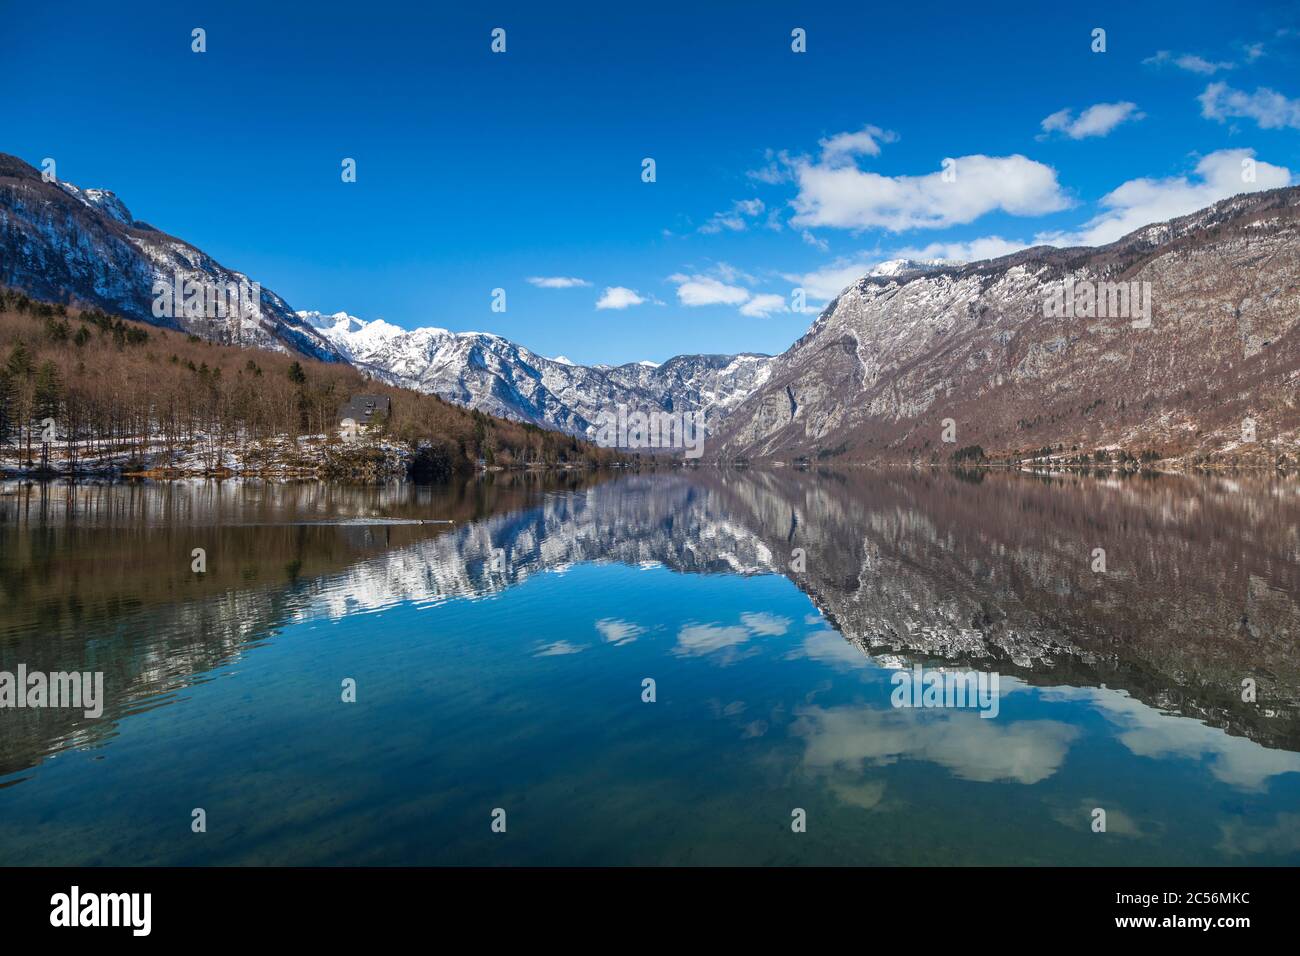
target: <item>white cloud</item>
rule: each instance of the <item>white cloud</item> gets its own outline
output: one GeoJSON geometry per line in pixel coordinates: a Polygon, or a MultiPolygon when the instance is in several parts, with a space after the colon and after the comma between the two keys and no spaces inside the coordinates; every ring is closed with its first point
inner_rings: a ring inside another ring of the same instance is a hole
{"type": "Polygon", "coordinates": [[[589,287],[591,283],[580,278],[570,277],[531,277],[526,280],[534,286],[541,288],[559,289],[579,287],[589,287]]]}
{"type": "Polygon", "coordinates": [[[733,649],[757,637],[781,636],[787,633],[792,621],[787,618],[761,612],[746,612],[741,615],[741,625],[724,626],[717,624],[690,624],[680,629],[673,653],[679,656],[700,656],[733,649]]]}
{"type": "Polygon", "coordinates": [[[856,132],[843,132],[820,140],[821,160],[826,165],[835,166],[851,162],[854,157],[862,155],[875,157],[881,153],[879,142],[894,142],[898,138],[896,134],[872,125],[868,125],[856,132]]]}
{"type": "Polygon", "coordinates": [[[955,180],[947,182],[940,171],[920,176],[885,176],[863,171],[854,165],[836,166],[799,159],[792,165],[799,190],[793,204],[796,214],[790,222],[797,227],[830,227],[858,230],[876,227],[896,231],[918,228],[937,228],[966,223],[997,209],[1018,216],[1040,215],[1068,208],[1069,202],[1059,185],[1053,168],[1018,155],[1003,157],[971,155],[955,159],[955,180]]]}
{"type": "Polygon", "coordinates": [[[532,656],[536,657],[551,656],[563,656],[582,652],[587,647],[580,645],[576,645],[564,640],[560,640],[552,643],[541,646],[532,656]]]}
{"type": "Polygon", "coordinates": [[[769,185],[775,185],[789,181],[791,177],[789,169],[790,159],[788,152],[784,150],[778,151],[767,148],[764,152],[765,164],[758,169],[750,170],[746,172],[747,177],[757,182],[769,185]]]}
{"type": "Polygon", "coordinates": [[[1235,68],[1234,63],[1221,61],[1212,62],[1195,55],[1184,55],[1175,59],[1175,65],[1182,69],[1204,75],[1211,75],[1221,70],[1229,70],[1235,68]]]}
{"type": "Polygon", "coordinates": [[[807,229],[801,231],[801,239],[807,244],[824,251],[829,250],[829,245],[827,241],[816,236],[807,229]]]}
{"type": "Polygon", "coordinates": [[[1255,182],[1243,182],[1243,161],[1254,157],[1254,149],[1229,149],[1216,151],[1202,158],[1195,168],[1195,177],[1180,176],[1163,179],[1139,178],[1124,183],[1103,197],[1099,203],[1107,210],[1090,220],[1078,231],[1040,234],[1034,242],[1062,246],[1107,244],[1143,226],[1189,214],[1222,199],[1242,193],[1279,188],[1289,184],[1292,178],[1288,169],[1260,161],[1254,162],[1255,182]]]}
{"type": "Polygon", "coordinates": [[[728,305],[741,305],[750,299],[749,290],[734,285],[730,285],[711,277],[702,275],[686,275],[678,273],[670,276],[669,280],[678,285],[677,295],[680,302],[687,306],[728,305]]]}
{"type": "Polygon", "coordinates": [[[781,168],[777,163],[772,162],[759,169],[747,171],[747,175],[754,179],[769,185],[774,185],[784,181],[788,178],[788,173],[781,168]]]}
{"type": "Polygon", "coordinates": [[[1300,852],[1300,814],[1282,812],[1275,816],[1272,823],[1253,824],[1246,819],[1231,819],[1220,822],[1221,839],[1218,847],[1227,854],[1237,856],[1251,854],[1288,855],[1300,852]]]}
{"type": "Polygon", "coordinates": [[[716,213],[698,230],[703,233],[715,234],[724,230],[735,231],[744,231],[748,226],[747,219],[759,216],[765,210],[765,205],[760,199],[735,200],[731,208],[726,211],[716,213]]]}
{"type": "Polygon", "coordinates": [[[903,759],[940,765],[960,779],[984,782],[1015,782],[1031,786],[1054,775],[1062,765],[1073,742],[1081,736],[1078,728],[1054,720],[997,721],[958,711],[933,711],[925,721],[906,709],[875,710],[857,705],[831,708],[809,707],[799,710],[791,734],[805,738],[804,766],[815,774],[862,773],[865,768],[893,764],[903,759]]]}
{"type": "Polygon", "coordinates": [[[1243,117],[1255,120],[1260,127],[1265,129],[1292,128],[1300,129],[1300,99],[1291,99],[1269,88],[1261,87],[1250,93],[1229,87],[1225,82],[1211,83],[1199,97],[1203,117],[1223,122],[1232,117],[1243,117]]]}
{"type": "Polygon", "coordinates": [[[962,241],[937,241],[922,247],[906,247],[895,249],[888,255],[882,254],[879,250],[841,257],[818,269],[803,273],[785,274],[783,278],[804,289],[810,304],[818,302],[825,303],[874,269],[880,263],[891,259],[946,260],[969,262],[995,258],[1029,247],[1030,243],[1022,240],[990,236],[962,241]]]}
{"type": "Polygon", "coordinates": [[[753,286],[758,280],[752,275],[726,262],[718,262],[711,271],[724,282],[731,284],[742,283],[753,286]]]}
{"type": "Polygon", "coordinates": [[[810,632],[805,638],[801,648],[791,654],[792,657],[806,657],[833,666],[847,665],[856,668],[866,668],[873,665],[872,660],[859,646],[848,641],[836,631],[828,629],[821,629],[810,632]]]}
{"type": "Polygon", "coordinates": [[[869,272],[873,266],[883,259],[879,254],[869,256],[839,257],[831,263],[816,270],[800,274],[785,275],[785,278],[804,290],[810,303],[815,301],[826,302],[838,295],[841,291],[869,272]]]}
{"type": "MultiPolygon", "coordinates": [[[[1176,56],[1170,51],[1162,50],[1142,61],[1145,65],[1161,66],[1167,64],[1172,64],[1182,70],[1203,75],[1211,75],[1219,71],[1235,69],[1236,64],[1226,61],[1210,61],[1195,54],[1184,54],[1176,56]]],[[[1255,59],[1259,54],[1251,55],[1250,50],[1254,48],[1248,48],[1248,59],[1255,59]]]]}
{"type": "Polygon", "coordinates": [[[739,309],[742,315],[753,317],[766,317],[772,314],[787,311],[787,307],[784,297],[778,294],[759,294],[754,296],[739,309]]]}
{"type": "Polygon", "coordinates": [[[690,625],[680,629],[673,653],[682,656],[698,656],[708,654],[745,643],[752,637],[746,628],[739,626],[701,625],[690,625]]]}
{"type": "Polygon", "coordinates": [[[1095,706],[1117,729],[1115,738],[1134,754],[1151,759],[1197,759],[1220,781],[1241,790],[1260,791],[1266,788],[1271,777],[1300,773],[1300,755],[1264,746],[1244,736],[1235,736],[1196,720],[1165,713],[1131,697],[1126,692],[1107,688],[1071,688],[1062,686],[1038,691],[1045,700],[1082,701],[1095,706]]]}
{"type": "Polygon", "coordinates": [[[787,633],[792,623],[791,619],[764,612],[746,612],[741,614],[741,620],[745,627],[757,635],[766,636],[779,636],[787,633]]]}
{"type": "Polygon", "coordinates": [[[1145,117],[1134,103],[1125,101],[1113,103],[1099,103],[1086,108],[1075,119],[1070,108],[1061,109],[1042,120],[1041,126],[1045,133],[1060,132],[1074,140],[1097,136],[1105,136],[1126,120],[1139,120],[1145,117]]]}
{"type": "Polygon", "coordinates": [[[618,286],[606,287],[596,304],[596,309],[623,309],[643,303],[647,300],[632,289],[618,286]]]}
{"type": "Polygon", "coordinates": [[[897,250],[894,254],[894,258],[957,260],[961,262],[972,262],[997,258],[1029,247],[1030,243],[1020,240],[1010,240],[997,236],[990,236],[962,241],[933,242],[923,247],[910,247],[897,250]]]}
{"type": "Polygon", "coordinates": [[[633,642],[637,637],[645,632],[645,628],[637,624],[617,619],[607,619],[596,621],[595,626],[606,642],[616,645],[621,645],[633,642]]]}
{"type": "Polygon", "coordinates": [[[683,305],[692,307],[709,306],[738,306],[741,314],[751,317],[765,317],[777,312],[788,311],[784,298],[777,294],[758,294],[745,287],[757,285],[759,280],[752,275],[722,261],[712,267],[709,274],[693,273],[677,273],[669,276],[667,280],[675,284],[678,301],[683,305]]]}

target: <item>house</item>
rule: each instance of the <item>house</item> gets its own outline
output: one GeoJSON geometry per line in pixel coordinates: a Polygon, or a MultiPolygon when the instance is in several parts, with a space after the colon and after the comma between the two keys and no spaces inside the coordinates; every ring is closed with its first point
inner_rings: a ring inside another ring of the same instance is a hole
{"type": "Polygon", "coordinates": [[[339,407],[338,416],[341,428],[350,420],[358,429],[364,429],[376,418],[388,419],[391,414],[391,399],[386,395],[354,395],[339,407]]]}

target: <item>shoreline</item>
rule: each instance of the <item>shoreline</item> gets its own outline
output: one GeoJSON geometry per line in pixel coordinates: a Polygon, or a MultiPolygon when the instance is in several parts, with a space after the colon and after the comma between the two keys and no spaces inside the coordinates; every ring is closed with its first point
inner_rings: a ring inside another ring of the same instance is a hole
{"type": "MultiPolygon", "coordinates": [[[[652,460],[604,465],[562,463],[558,464],[462,469],[431,476],[417,476],[410,471],[381,473],[328,472],[319,467],[307,468],[281,467],[207,470],[183,468],[126,469],[115,466],[73,469],[22,469],[0,464],[0,485],[38,485],[64,481],[102,483],[209,481],[319,482],[343,485],[438,484],[457,479],[534,474],[539,475],[700,470],[700,464],[685,468],[676,462],[652,460]]],[[[720,471],[777,471],[812,472],[877,471],[946,472],[972,478],[999,473],[1039,478],[1068,477],[1111,479],[1232,475],[1300,480],[1300,473],[1283,467],[1248,463],[1176,463],[1162,467],[1121,468],[1003,463],[968,464],[897,462],[818,464],[769,461],[765,462],[709,462],[704,465],[720,471]]]]}
{"type": "Polygon", "coordinates": [[[183,448],[159,448],[155,442],[142,454],[137,443],[125,443],[95,454],[70,454],[67,444],[51,445],[46,455],[36,446],[30,459],[10,445],[0,457],[0,482],[45,482],[61,480],[122,481],[221,480],[247,479],[297,481],[334,481],[351,484],[376,484],[394,481],[430,482],[478,474],[542,472],[582,472],[600,469],[600,464],[583,461],[532,462],[506,466],[450,457],[427,445],[411,446],[390,440],[358,445],[326,441],[319,435],[296,439],[283,438],[208,451],[194,445],[183,448]]]}

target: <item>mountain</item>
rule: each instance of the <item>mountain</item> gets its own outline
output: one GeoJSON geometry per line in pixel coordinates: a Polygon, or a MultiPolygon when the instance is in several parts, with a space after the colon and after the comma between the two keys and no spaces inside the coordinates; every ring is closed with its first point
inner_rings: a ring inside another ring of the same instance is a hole
{"type": "Polygon", "coordinates": [[[782,355],[680,355],[666,362],[584,366],[542,356],[495,334],[428,328],[410,330],[341,313],[295,312],[274,292],[260,290],[261,317],[155,317],[153,283],[180,277],[218,284],[247,281],[196,248],[137,220],[113,192],[48,181],[21,160],[0,153],[0,283],[45,300],[92,306],[223,344],[248,345],[352,364],[382,382],[423,391],[487,413],[592,438],[602,412],[704,412],[710,456],[726,459],[816,459],[847,462],[948,460],[958,448],[973,458],[1055,453],[1077,456],[1101,449],[1197,459],[1229,458],[1267,464],[1292,456],[1300,430],[1300,187],[1245,194],[1169,222],[1147,226],[1105,247],[1061,249],[1043,246],[980,262],[902,259],[881,263],[834,299],[799,340],[782,355]]]}
{"type": "Polygon", "coordinates": [[[22,293],[0,289],[0,477],[33,475],[34,470],[95,476],[141,473],[343,478],[349,481],[379,481],[398,473],[426,479],[456,471],[477,472],[480,463],[506,468],[556,466],[581,468],[610,464],[620,459],[617,450],[598,448],[571,436],[468,410],[434,395],[378,384],[345,361],[320,362],[300,355],[222,344],[89,310],[35,301],[22,293]],[[382,431],[340,442],[321,441],[340,424],[340,405],[361,394],[389,398],[382,431]],[[44,439],[42,420],[49,416],[61,425],[53,442],[44,439]]]}
{"type": "Polygon", "coordinates": [[[932,271],[937,268],[947,266],[960,266],[965,264],[963,260],[949,259],[920,259],[902,258],[879,263],[864,277],[891,277],[901,279],[914,277],[932,271]]]}
{"type": "Polygon", "coordinates": [[[623,404],[631,411],[705,411],[707,427],[718,427],[723,417],[764,381],[770,357],[756,354],[680,356],[662,364],[581,367],[564,358],[548,359],[496,335],[431,328],[406,330],[381,321],[368,322],[340,313],[296,312],[271,290],[260,289],[260,318],[231,309],[219,316],[210,304],[188,317],[179,306],[172,315],[155,316],[154,282],[196,281],[210,287],[247,284],[247,275],[225,267],[195,247],[134,218],[125,203],[111,191],[46,180],[39,171],[16,157],[0,153],[0,283],[41,300],[93,307],[131,319],[190,333],[217,344],[258,347],[328,361],[347,361],[381,381],[426,392],[487,413],[593,438],[598,416],[623,404]]]}
{"type": "Polygon", "coordinates": [[[438,327],[406,330],[380,320],[366,321],[344,313],[298,312],[298,318],[312,328],[355,366],[389,384],[420,390],[487,413],[594,438],[599,415],[625,405],[631,411],[704,411],[706,431],[717,427],[734,408],[765,382],[772,357],[757,354],[677,356],[663,363],[637,362],[614,366],[581,366],[563,358],[546,358],[497,335],[479,332],[452,332],[438,327]]]}
{"type": "Polygon", "coordinates": [[[730,415],[709,453],[732,459],[809,457],[835,461],[947,460],[958,447],[977,446],[990,456],[1057,446],[1065,454],[1103,448],[1154,451],[1162,456],[1257,458],[1263,464],[1294,453],[1300,430],[1300,187],[1230,197],[1192,215],[1145,227],[1105,247],[1064,249],[1037,247],[996,259],[966,264],[910,263],[861,278],[830,303],[802,338],[770,364],[766,381],[730,415]],[[1101,283],[1134,283],[1127,311],[1115,292],[1101,283]],[[1087,288],[1109,303],[1104,317],[1087,305],[1087,288]],[[1142,301],[1150,304],[1149,324],[1137,314],[1142,301]],[[1046,315],[1064,304],[1067,316],[1046,315]],[[1079,296],[1065,299],[1066,285],[1079,296]]]}
{"type": "Polygon", "coordinates": [[[40,172],[18,158],[0,152],[0,285],[18,289],[37,299],[95,307],[123,317],[193,333],[211,341],[295,353],[327,361],[342,359],[331,345],[297,317],[285,301],[269,290],[260,290],[260,316],[231,309],[218,318],[214,307],[198,310],[215,317],[187,316],[181,307],[173,317],[154,315],[154,281],[174,284],[176,277],[212,288],[253,284],[245,274],[227,269],[199,249],[134,218],[125,204],[112,191],[80,188],[69,183],[44,181],[40,172]]]}

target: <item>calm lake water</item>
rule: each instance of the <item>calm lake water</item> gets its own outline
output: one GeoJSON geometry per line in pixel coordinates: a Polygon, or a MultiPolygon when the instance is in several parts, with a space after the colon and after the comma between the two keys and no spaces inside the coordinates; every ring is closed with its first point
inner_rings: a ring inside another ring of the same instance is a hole
{"type": "Polygon", "coordinates": [[[703,470],[595,479],[504,476],[445,487],[235,483],[7,486],[0,500],[0,671],[103,671],[107,703],[99,720],[68,709],[0,709],[0,864],[1300,864],[1300,489],[1292,482],[1214,478],[1106,478],[703,470]],[[969,707],[894,707],[893,675],[915,667],[998,675],[997,716],[969,707]],[[193,548],[206,550],[206,573],[191,571],[193,548]],[[207,832],[191,832],[193,809],[206,811],[207,832]],[[1256,681],[1257,701],[1242,702],[1244,679],[1256,681]],[[491,830],[495,808],[505,810],[506,833],[491,830]],[[1093,832],[1094,809],[1106,811],[1106,833],[1093,832]],[[791,830],[795,809],[805,812],[806,833],[791,830]],[[345,679],[356,681],[356,702],[343,702],[345,679]]]}

